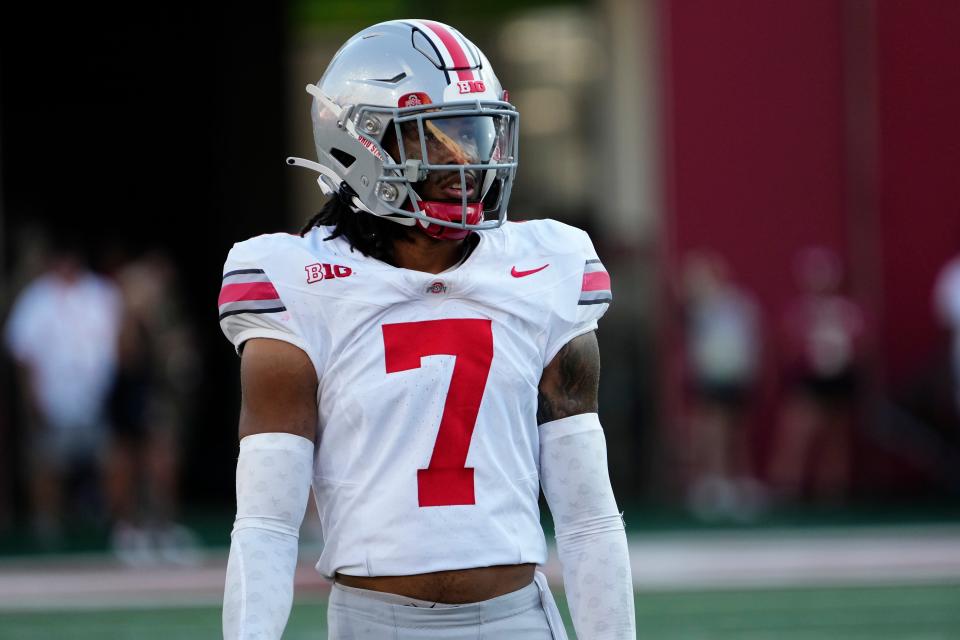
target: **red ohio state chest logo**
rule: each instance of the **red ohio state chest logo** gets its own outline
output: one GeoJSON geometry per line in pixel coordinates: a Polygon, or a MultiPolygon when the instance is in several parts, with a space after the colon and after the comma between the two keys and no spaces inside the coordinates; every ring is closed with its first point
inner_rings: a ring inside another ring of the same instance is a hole
{"type": "Polygon", "coordinates": [[[304,267],[307,275],[307,283],[311,284],[325,279],[342,278],[348,277],[353,273],[351,269],[345,266],[326,263],[314,263],[304,267]]]}

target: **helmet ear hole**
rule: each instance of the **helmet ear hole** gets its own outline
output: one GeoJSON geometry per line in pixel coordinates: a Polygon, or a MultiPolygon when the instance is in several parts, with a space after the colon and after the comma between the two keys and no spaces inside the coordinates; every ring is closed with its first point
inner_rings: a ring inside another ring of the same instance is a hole
{"type": "Polygon", "coordinates": [[[355,156],[336,148],[332,148],[329,153],[345,168],[349,168],[356,160],[355,156]]]}
{"type": "Polygon", "coordinates": [[[381,145],[393,161],[399,161],[399,144],[393,121],[392,121],[384,128],[386,129],[382,140],[381,145]]]}

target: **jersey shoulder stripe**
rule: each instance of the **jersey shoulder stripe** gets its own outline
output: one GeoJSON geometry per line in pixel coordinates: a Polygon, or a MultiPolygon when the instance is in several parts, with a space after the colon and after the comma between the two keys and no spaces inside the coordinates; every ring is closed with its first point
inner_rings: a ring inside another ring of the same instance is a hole
{"type": "Polygon", "coordinates": [[[589,259],[585,261],[580,297],[577,305],[588,305],[608,303],[612,301],[612,293],[610,277],[599,259],[589,259]]]}
{"type": "Polygon", "coordinates": [[[229,271],[224,274],[218,299],[219,319],[242,313],[252,313],[256,314],[281,312],[286,310],[275,287],[266,275],[263,269],[248,268],[229,271]]]}

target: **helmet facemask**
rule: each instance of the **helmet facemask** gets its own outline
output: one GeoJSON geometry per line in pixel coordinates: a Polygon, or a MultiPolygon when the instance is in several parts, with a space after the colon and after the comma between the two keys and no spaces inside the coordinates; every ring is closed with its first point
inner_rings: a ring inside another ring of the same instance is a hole
{"type": "Polygon", "coordinates": [[[378,148],[384,158],[381,173],[374,193],[379,204],[391,212],[413,217],[421,221],[421,228],[430,235],[449,239],[463,238],[470,230],[497,228],[505,220],[507,202],[517,166],[517,112],[507,103],[474,103],[429,105],[392,109],[361,107],[358,111],[377,111],[390,122],[378,148]]]}

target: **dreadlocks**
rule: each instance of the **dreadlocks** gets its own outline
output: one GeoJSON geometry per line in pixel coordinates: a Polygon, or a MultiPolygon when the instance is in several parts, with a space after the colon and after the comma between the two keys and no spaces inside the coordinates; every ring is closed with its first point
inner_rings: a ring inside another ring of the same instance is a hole
{"type": "Polygon", "coordinates": [[[303,236],[316,226],[330,226],[334,228],[332,233],[323,240],[330,240],[343,236],[349,243],[352,250],[356,250],[364,255],[394,265],[394,242],[408,239],[409,228],[363,211],[356,211],[348,204],[351,194],[342,190],[328,200],[317,214],[312,217],[299,233],[303,236]]]}

